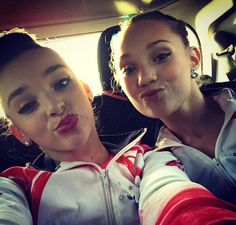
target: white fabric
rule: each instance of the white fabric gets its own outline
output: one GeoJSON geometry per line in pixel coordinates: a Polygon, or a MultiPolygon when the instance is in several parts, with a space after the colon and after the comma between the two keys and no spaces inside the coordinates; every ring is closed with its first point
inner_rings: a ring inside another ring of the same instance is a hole
{"type": "Polygon", "coordinates": [[[166,148],[170,148],[176,157],[183,163],[187,174],[191,180],[204,186],[218,197],[235,204],[236,202],[236,114],[236,104],[235,93],[229,89],[223,89],[218,94],[213,97],[225,113],[225,120],[215,146],[215,158],[212,159],[197,149],[183,144],[181,142],[173,133],[165,127],[161,128],[157,140],[157,147],[159,151],[166,148]]]}

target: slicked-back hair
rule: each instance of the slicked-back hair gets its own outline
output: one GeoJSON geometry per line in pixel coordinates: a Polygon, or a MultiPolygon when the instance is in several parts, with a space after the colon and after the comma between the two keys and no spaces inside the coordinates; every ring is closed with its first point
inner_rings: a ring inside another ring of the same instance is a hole
{"type": "Polygon", "coordinates": [[[4,66],[14,59],[21,55],[23,53],[29,50],[37,48],[44,48],[36,42],[30,35],[26,33],[17,32],[13,32],[11,33],[7,33],[0,37],[0,72],[4,67],[4,66]]]}

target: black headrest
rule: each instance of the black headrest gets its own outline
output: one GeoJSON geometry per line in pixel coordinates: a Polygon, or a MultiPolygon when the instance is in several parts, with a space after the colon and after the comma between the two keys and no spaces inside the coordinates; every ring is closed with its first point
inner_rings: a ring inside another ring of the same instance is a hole
{"type": "Polygon", "coordinates": [[[224,82],[217,82],[204,85],[200,87],[201,92],[206,96],[210,96],[215,94],[217,92],[224,88],[229,88],[235,91],[236,93],[236,81],[228,81],[224,82]]]}
{"type": "Polygon", "coordinates": [[[112,81],[113,75],[109,67],[110,56],[111,52],[110,43],[112,36],[117,33],[120,29],[119,25],[115,25],[117,26],[113,26],[106,29],[102,32],[98,42],[97,56],[98,60],[98,67],[100,75],[100,78],[102,86],[103,91],[107,91],[112,90],[112,81]]]}
{"type": "Polygon", "coordinates": [[[229,47],[232,43],[235,47],[236,43],[236,36],[234,34],[224,31],[219,31],[215,33],[214,36],[215,41],[219,44],[222,49],[227,49],[225,48],[229,47]]]}

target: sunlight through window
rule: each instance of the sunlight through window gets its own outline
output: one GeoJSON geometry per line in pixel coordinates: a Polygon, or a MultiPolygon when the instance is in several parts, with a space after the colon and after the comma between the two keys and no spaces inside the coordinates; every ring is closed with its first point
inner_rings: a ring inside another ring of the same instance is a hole
{"type": "Polygon", "coordinates": [[[68,37],[55,39],[51,39],[43,42],[43,44],[53,49],[59,53],[74,72],[78,78],[84,80],[89,85],[92,90],[94,95],[100,94],[102,89],[99,76],[97,61],[97,45],[100,33],[94,33],[92,34],[80,35],[73,37],[68,37]]]}

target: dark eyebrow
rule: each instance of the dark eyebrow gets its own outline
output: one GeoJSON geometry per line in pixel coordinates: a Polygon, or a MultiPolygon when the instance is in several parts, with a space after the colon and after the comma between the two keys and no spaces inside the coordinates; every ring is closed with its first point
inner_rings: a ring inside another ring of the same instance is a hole
{"type": "MultiPolygon", "coordinates": [[[[7,103],[8,101],[8,106],[12,100],[13,99],[18,96],[23,94],[27,88],[26,86],[21,86],[23,87],[20,87],[15,90],[9,95],[8,99],[7,103]]],[[[57,64],[52,66],[51,66],[46,69],[43,74],[44,75],[46,76],[54,72],[58,69],[63,68],[66,66],[62,64],[57,64]]]]}
{"type": "MultiPolygon", "coordinates": [[[[170,43],[168,42],[170,41],[159,39],[161,40],[157,40],[150,43],[146,46],[146,49],[150,49],[154,47],[158,44],[162,42],[170,43]]],[[[124,59],[129,57],[129,56],[128,52],[127,54],[124,54],[119,58],[124,59]]]]}
{"type": "Polygon", "coordinates": [[[43,74],[44,75],[46,76],[52,73],[53,73],[58,69],[66,67],[65,65],[61,64],[58,64],[51,66],[46,69],[43,74]]]}
{"type": "Polygon", "coordinates": [[[157,40],[152,42],[147,45],[146,49],[148,49],[152,48],[158,44],[162,42],[166,42],[169,43],[169,41],[160,39],[161,40],[157,40]]]}
{"type": "Polygon", "coordinates": [[[22,86],[24,87],[20,87],[13,91],[9,96],[7,101],[8,105],[9,107],[9,105],[12,100],[13,99],[18,96],[23,94],[27,88],[26,86],[22,86]]]}

